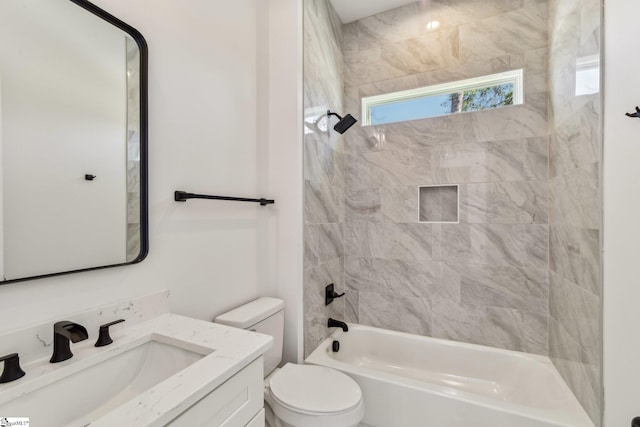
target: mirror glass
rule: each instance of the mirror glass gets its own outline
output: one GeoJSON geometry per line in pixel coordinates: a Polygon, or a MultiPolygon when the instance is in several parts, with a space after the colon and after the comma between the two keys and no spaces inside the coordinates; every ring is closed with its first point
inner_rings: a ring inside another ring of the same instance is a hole
{"type": "Polygon", "coordinates": [[[137,31],[89,3],[79,0],[0,0],[0,199],[0,276],[5,282],[139,262],[147,254],[146,148],[146,43],[137,31]]]}

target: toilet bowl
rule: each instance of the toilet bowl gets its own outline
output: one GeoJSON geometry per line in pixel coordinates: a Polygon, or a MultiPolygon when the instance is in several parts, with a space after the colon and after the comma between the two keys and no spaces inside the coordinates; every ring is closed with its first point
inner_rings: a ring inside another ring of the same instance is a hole
{"type": "Polygon", "coordinates": [[[261,298],[216,317],[215,322],[226,325],[264,333],[274,337],[274,345],[264,355],[265,370],[264,395],[267,427],[357,427],[364,416],[364,405],[360,388],[354,380],[345,374],[334,369],[312,365],[300,365],[289,363],[278,369],[275,367],[282,361],[282,351],[284,319],[284,304],[282,300],[271,298],[261,298]]]}

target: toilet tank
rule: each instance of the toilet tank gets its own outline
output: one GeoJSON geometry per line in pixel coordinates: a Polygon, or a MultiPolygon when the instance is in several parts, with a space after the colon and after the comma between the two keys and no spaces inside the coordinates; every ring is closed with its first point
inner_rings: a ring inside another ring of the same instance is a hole
{"type": "Polygon", "coordinates": [[[263,297],[236,308],[215,318],[215,323],[253,331],[269,335],[273,337],[273,345],[264,355],[264,377],[268,375],[278,366],[282,359],[284,324],[284,301],[275,298],[263,297]]]}

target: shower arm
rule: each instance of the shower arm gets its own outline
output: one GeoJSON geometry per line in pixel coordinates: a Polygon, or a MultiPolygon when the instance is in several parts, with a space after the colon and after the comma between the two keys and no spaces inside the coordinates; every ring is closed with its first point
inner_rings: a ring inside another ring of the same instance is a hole
{"type": "Polygon", "coordinates": [[[336,113],[329,110],[327,112],[327,117],[333,116],[332,115],[337,117],[340,121],[341,119],[342,121],[343,117],[336,113]]]}

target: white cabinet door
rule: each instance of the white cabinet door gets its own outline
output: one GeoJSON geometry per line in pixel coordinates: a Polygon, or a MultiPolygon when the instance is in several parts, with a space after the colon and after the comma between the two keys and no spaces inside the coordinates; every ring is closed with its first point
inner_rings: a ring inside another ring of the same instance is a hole
{"type": "Polygon", "coordinates": [[[252,422],[254,418],[264,406],[263,393],[263,359],[260,357],[203,398],[167,425],[171,427],[245,427],[248,423],[252,422]]]}

